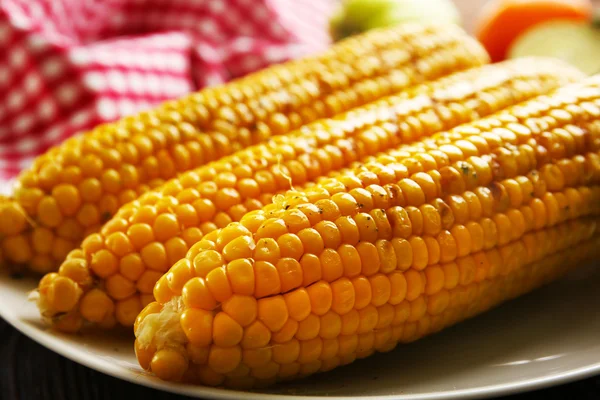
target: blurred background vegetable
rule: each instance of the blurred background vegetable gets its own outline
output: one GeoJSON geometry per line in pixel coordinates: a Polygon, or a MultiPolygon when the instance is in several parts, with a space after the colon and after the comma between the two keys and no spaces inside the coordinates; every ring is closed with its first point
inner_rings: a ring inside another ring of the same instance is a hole
{"type": "Polygon", "coordinates": [[[508,57],[513,58],[536,55],[554,57],[565,61],[577,67],[586,74],[600,73],[600,29],[588,22],[559,20],[553,20],[535,26],[515,40],[509,51],[508,57]]]}
{"type": "Polygon", "coordinates": [[[578,21],[590,21],[593,11],[593,3],[589,0],[492,0],[485,5],[476,21],[475,28],[475,34],[488,51],[493,61],[499,61],[506,58],[508,50],[515,39],[531,28],[540,23],[557,19],[562,19],[578,21]]]}
{"type": "Polygon", "coordinates": [[[331,20],[330,28],[333,39],[338,40],[348,36],[375,28],[391,26],[410,21],[434,22],[460,24],[461,20],[459,11],[451,0],[344,0],[331,20]]]}

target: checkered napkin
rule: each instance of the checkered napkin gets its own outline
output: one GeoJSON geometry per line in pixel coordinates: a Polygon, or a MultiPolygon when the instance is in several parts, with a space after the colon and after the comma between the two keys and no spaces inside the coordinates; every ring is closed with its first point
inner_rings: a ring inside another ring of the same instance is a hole
{"type": "Polygon", "coordinates": [[[327,21],[335,1],[331,0],[0,0],[0,192],[7,189],[7,181],[28,165],[32,158],[73,135],[99,124],[155,106],[165,100],[177,97],[206,86],[218,84],[268,65],[324,49],[329,43],[327,21]]]}

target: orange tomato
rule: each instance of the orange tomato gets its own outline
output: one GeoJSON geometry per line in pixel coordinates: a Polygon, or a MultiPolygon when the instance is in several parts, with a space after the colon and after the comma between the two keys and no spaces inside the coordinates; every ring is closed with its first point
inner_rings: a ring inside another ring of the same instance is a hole
{"type": "Polygon", "coordinates": [[[593,6],[591,0],[490,0],[483,9],[476,22],[475,35],[488,51],[493,62],[504,60],[508,50],[514,39],[525,31],[538,23],[553,19],[590,20],[593,12],[593,6]]]}

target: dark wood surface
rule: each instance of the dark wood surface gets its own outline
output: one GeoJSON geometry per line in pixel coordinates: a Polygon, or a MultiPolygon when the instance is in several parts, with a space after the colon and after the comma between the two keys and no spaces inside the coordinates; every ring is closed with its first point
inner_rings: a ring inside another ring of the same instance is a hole
{"type": "MultiPolygon", "coordinates": [[[[18,332],[0,318],[0,400],[115,400],[123,398],[136,399],[150,399],[169,400],[184,399],[185,397],[166,393],[131,384],[105,375],[72,362],[57,354],[50,351],[18,332]]],[[[557,399],[595,400],[600,399],[600,377],[597,377],[547,389],[503,398],[507,400],[553,400],[557,399]]],[[[466,28],[471,29],[476,13],[487,0],[455,0],[462,12],[466,28]]],[[[600,0],[594,2],[600,4],[600,0]]]]}

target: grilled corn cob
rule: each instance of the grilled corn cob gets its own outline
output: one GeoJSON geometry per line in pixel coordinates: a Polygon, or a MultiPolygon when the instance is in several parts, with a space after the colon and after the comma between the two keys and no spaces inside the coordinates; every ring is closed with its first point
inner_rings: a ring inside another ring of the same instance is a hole
{"type": "Polygon", "coordinates": [[[247,212],[268,203],[276,192],[289,188],[289,184],[299,185],[360,158],[399,144],[476,118],[547,91],[559,84],[575,80],[582,76],[569,67],[541,58],[503,63],[452,75],[439,81],[417,87],[412,91],[388,98],[348,113],[335,120],[325,120],[292,135],[280,137],[268,144],[255,147],[188,173],[126,206],[97,234],[91,235],[84,241],[82,250],[74,252],[63,264],[58,274],[65,279],[74,295],[70,308],[55,305],[55,300],[61,292],[53,291],[51,299],[40,285],[42,315],[50,318],[78,308],[85,320],[108,326],[116,321],[125,326],[133,324],[135,317],[144,305],[153,300],[152,291],[155,283],[172,264],[184,256],[190,246],[205,234],[234,220],[238,220],[247,212]],[[71,281],[71,268],[81,272],[71,281]],[[401,120],[414,124],[405,129],[401,120]],[[89,295],[103,300],[87,301],[89,295]]]}
{"type": "Polygon", "coordinates": [[[155,300],[139,314],[135,326],[136,352],[141,365],[163,379],[239,387],[259,386],[328,370],[426,335],[552,280],[566,269],[569,257],[590,258],[598,243],[597,220],[600,208],[600,76],[477,121],[398,149],[399,160],[385,155],[386,165],[376,160],[303,191],[290,191],[262,209],[246,213],[239,221],[207,234],[154,285],[155,300]],[[559,252],[581,243],[582,252],[559,252]]]}
{"type": "Polygon", "coordinates": [[[454,264],[428,266],[421,274],[423,282],[429,277],[430,281],[416,285],[439,287],[437,291],[421,295],[410,302],[404,294],[413,282],[402,278],[402,273],[382,274],[350,280],[344,277],[328,287],[315,285],[245,307],[243,311],[252,313],[241,318],[241,312],[229,311],[247,296],[236,296],[225,307],[231,315],[224,311],[208,311],[187,307],[181,298],[175,298],[160,307],[152,303],[141,315],[141,321],[137,327],[136,354],[141,366],[163,379],[213,386],[223,386],[242,389],[272,385],[276,382],[305,377],[318,372],[325,372],[378,352],[392,351],[398,343],[408,343],[486,311],[494,306],[528,292],[559,277],[570,268],[600,255],[599,245],[598,220],[580,219],[527,234],[520,240],[462,258],[454,264]],[[320,290],[320,296],[316,300],[329,302],[323,307],[331,309],[322,315],[315,314],[314,300],[320,290]],[[176,334],[167,339],[155,331],[154,324],[173,329],[176,334]],[[187,323],[204,330],[190,337],[192,328],[187,323]],[[370,298],[359,301],[359,296],[366,292],[370,298]],[[270,331],[275,324],[282,325],[277,332],[270,331]],[[387,279],[389,286],[376,286],[387,279]],[[388,296],[388,300],[377,306],[374,301],[382,302],[388,296]],[[375,294],[370,291],[383,290],[375,294]]]}
{"type": "Polygon", "coordinates": [[[272,67],[232,83],[193,94],[181,100],[169,102],[155,110],[98,127],[86,135],[71,139],[36,159],[32,167],[21,174],[14,195],[14,201],[0,206],[0,219],[15,223],[0,224],[0,245],[8,263],[26,266],[42,274],[54,270],[88,233],[95,232],[123,205],[149,189],[178,174],[273,136],[282,134],[319,118],[333,115],[403,89],[414,84],[487,62],[487,55],[477,43],[458,29],[412,25],[390,30],[373,32],[341,43],[322,55],[272,67]]]}

